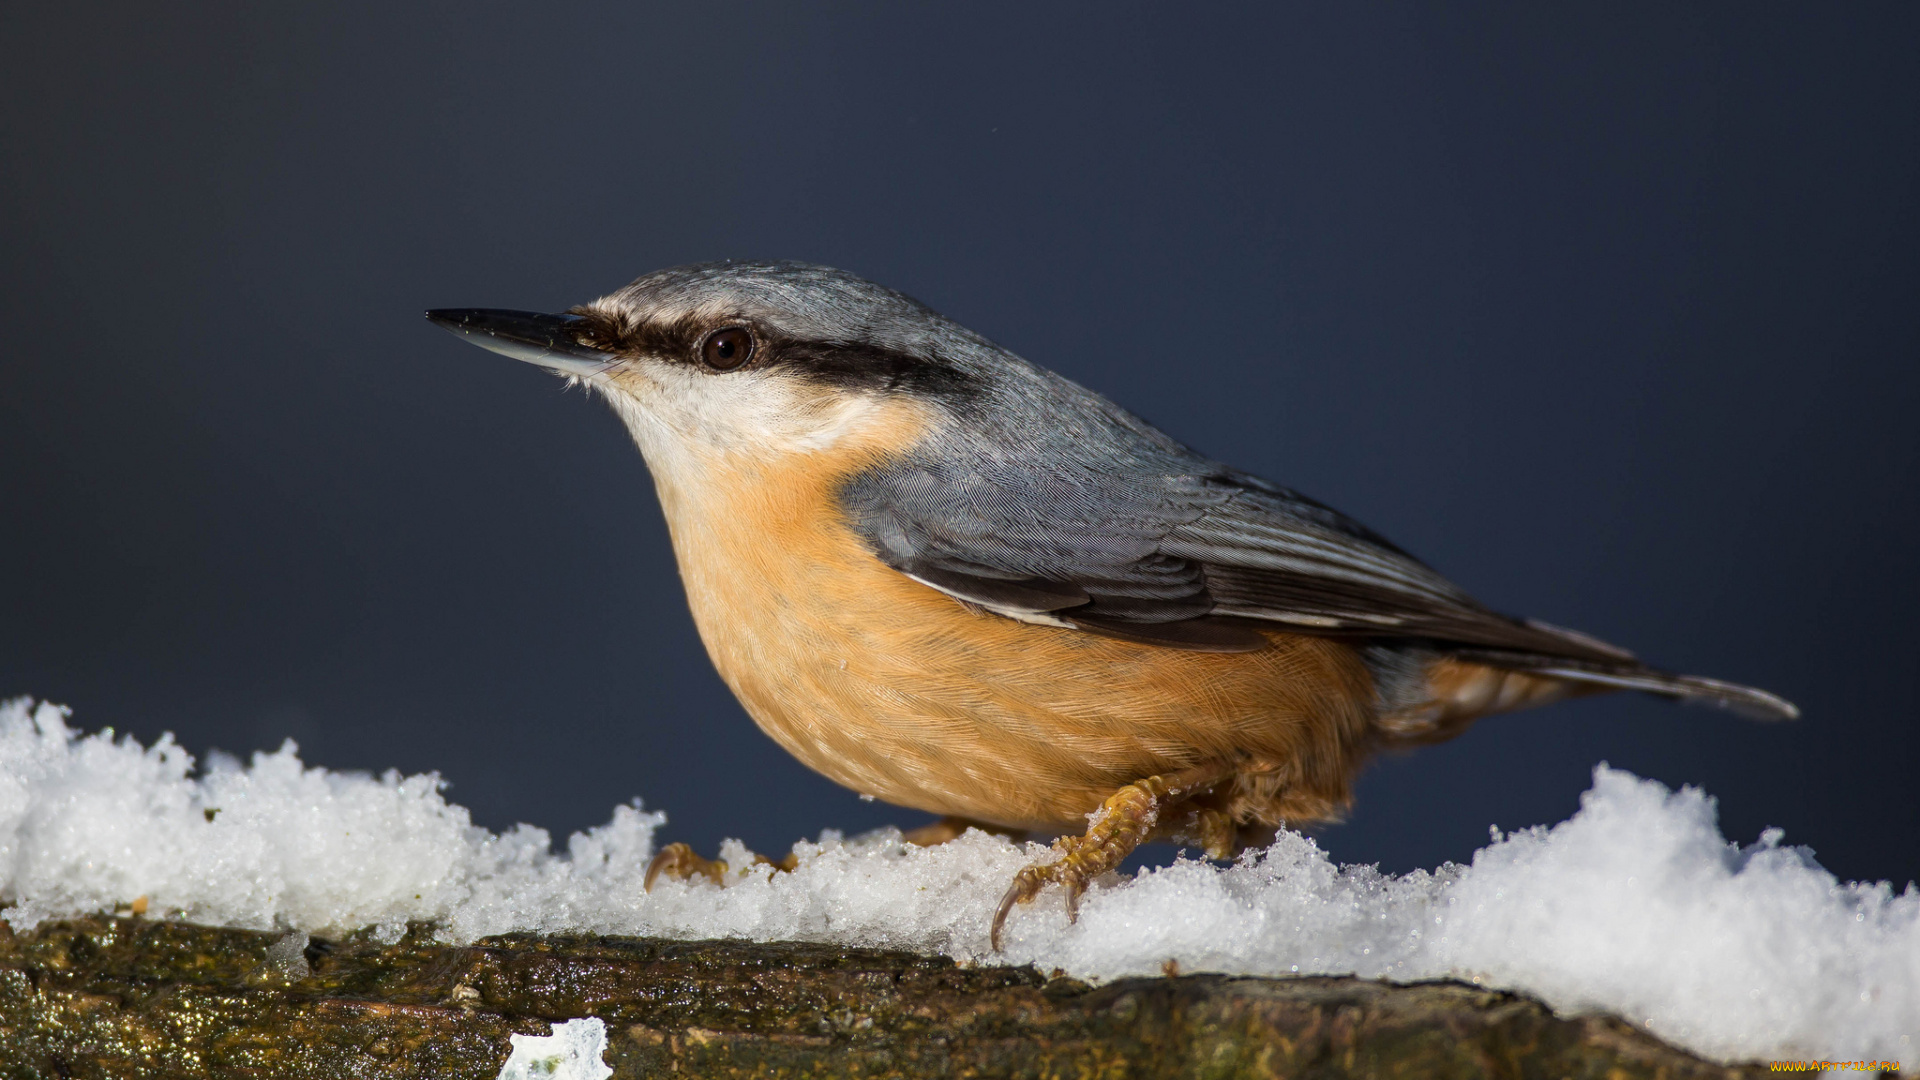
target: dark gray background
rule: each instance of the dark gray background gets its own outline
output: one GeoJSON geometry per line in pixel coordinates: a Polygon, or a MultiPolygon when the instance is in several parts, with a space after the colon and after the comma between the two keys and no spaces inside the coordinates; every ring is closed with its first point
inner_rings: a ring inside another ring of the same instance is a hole
{"type": "Polygon", "coordinates": [[[1351,823],[1322,834],[1335,857],[1401,870],[1470,855],[1488,829],[1564,819],[1598,760],[1717,794],[1730,837],[1778,824],[1848,878],[1920,875],[1914,543],[1920,339],[1920,5],[1266,6],[1258,18],[1186,5],[953,8],[489,4],[434,5],[7,5],[0,70],[0,690],[71,702],[81,723],[246,753],[293,735],[313,764],[440,771],[482,824],[585,828],[635,793],[671,812],[670,834],[708,849],[729,834],[769,851],[817,831],[924,819],[855,798],[809,773],[756,732],[711,671],[693,632],[643,464],[606,408],[537,371],[460,343],[419,317],[426,306],[567,307],[660,266],[726,257],[797,258],[842,266],[892,286],[1113,397],[1206,452],[1329,501],[1383,531],[1496,606],[1591,631],[1675,668],[1761,684],[1801,703],[1806,719],[1775,727],[1624,696],[1485,721],[1461,740],[1370,769],[1351,823]]]}

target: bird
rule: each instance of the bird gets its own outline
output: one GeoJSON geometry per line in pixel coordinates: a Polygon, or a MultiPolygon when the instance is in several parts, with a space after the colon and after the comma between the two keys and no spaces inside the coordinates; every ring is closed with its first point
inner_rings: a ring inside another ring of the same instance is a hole
{"type": "MultiPolygon", "coordinates": [[[[1764,690],[1652,668],[1628,651],[1582,633],[1494,611],[1378,533],[1319,501],[1199,454],[1097,393],[1020,357],[902,293],[841,270],[794,261],[720,261],[662,269],[564,313],[437,308],[427,318],[476,345],[547,369],[604,397],[635,441],[654,480],[693,617],[713,665],[759,728],[808,767],[863,796],[939,816],[908,838],[930,844],[978,829],[1059,834],[1051,850],[1016,872],[990,922],[996,952],[1011,909],[1058,885],[1070,919],[1087,887],[1148,839],[1170,839],[1223,859],[1286,828],[1336,820],[1351,805],[1354,777],[1375,753],[1451,739],[1478,718],[1597,692],[1630,689],[1772,721],[1797,717],[1795,705],[1764,690]]],[[[675,843],[662,850],[647,875],[719,877],[724,866],[675,843]]]]}

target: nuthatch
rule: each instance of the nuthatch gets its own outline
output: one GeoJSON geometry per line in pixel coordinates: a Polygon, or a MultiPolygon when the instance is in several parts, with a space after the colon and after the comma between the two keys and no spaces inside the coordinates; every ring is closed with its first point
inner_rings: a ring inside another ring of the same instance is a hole
{"type": "MultiPolygon", "coordinates": [[[[1352,779],[1372,751],[1448,739],[1479,717],[1592,692],[1627,688],[1779,720],[1797,715],[1791,703],[1758,689],[1651,669],[1624,650],[1576,632],[1494,612],[1367,527],[1311,499],[1197,454],[1100,396],[1016,356],[903,295],[841,271],[793,262],[726,263],[664,269],[563,315],[491,310],[432,310],[431,320],[493,351],[545,367],[602,392],[627,426],[653,474],[696,623],[715,666],[760,728],[805,764],[858,793],[944,817],[911,837],[931,843],[969,827],[1064,832],[1056,858],[1018,873],[992,922],[995,948],[1009,908],[1057,882],[1071,910],[1088,884],[1152,837],[1197,844],[1219,858],[1281,826],[1332,819],[1349,803],[1352,779]]],[[[674,844],[656,866],[681,876],[715,866],[674,844]]]]}

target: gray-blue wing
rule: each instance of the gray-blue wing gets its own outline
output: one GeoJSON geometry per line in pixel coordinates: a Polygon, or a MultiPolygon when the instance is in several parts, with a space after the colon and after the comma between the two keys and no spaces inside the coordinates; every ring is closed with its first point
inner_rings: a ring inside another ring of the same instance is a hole
{"type": "Polygon", "coordinates": [[[975,458],[968,466],[926,461],[875,470],[856,478],[842,493],[850,518],[881,560],[917,580],[999,614],[1178,648],[1221,651],[1261,648],[1267,641],[1252,628],[1263,625],[1306,634],[1411,639],[1617,664],[1631,655],[1577,633],[1495,613],[1378,535],[1320,503],[1202,459],[1184,461],[1185,471],[1105,470],[1068,463],[1041,470],[975,458]]]}

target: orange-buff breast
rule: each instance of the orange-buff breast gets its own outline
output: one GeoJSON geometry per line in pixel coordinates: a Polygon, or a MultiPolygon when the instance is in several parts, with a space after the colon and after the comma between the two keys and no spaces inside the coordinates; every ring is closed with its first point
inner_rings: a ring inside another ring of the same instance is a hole
{"type": "Polygon", "coordinates": [[[1348,801],[1349,780],[1367,752],[1377,703],[1373,680],[1353,648],[1334,640],[1271,632],[1272,647],[1251,653],[1195,653],[1120,641],[1065,628],[1029,624],[975,610],[882,564],[846,524],[835,495],[844,478],[912,440],[918,418],[903,412],[828,450],[766,459],[705,458],[696,488],[663,477],[660,490],[696,624],[718,670],[762,730],[808,766],[852,790],[903,806],[1026,829],[1075,829],[1117,787],[1204,761],[1247,759],[1254,768],[1214,801],[1240,821],[1301,822],[1334,816],[1348,801]]]}

